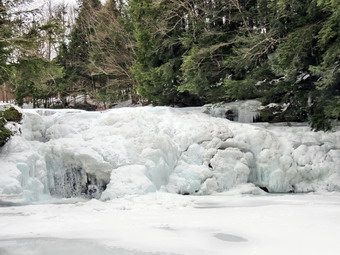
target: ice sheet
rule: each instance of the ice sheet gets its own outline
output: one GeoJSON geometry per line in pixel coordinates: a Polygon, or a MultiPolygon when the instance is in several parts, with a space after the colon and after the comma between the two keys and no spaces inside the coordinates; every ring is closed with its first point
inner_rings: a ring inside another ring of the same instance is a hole
{"type": "Polygon", "coordinates": [[[0,255],[54,255],[58,254],[73,255],[95,254],[100,255],[114,254],[143,255],[211,255],[223,255],[227,254],[240,255],[288,255],[302,255],[337,254],[340,249],[339,237],[340,233],[340,201],[339,193],[332,193],[254,196],[245,195],[241,196],[229,191],[222,194],[206,196],[183,196],[169,193],[157,192],[141,195],[129,195],[104,202],[93,200],[88,202],[40,204],[12,207],[0,207],[0,255]]]}

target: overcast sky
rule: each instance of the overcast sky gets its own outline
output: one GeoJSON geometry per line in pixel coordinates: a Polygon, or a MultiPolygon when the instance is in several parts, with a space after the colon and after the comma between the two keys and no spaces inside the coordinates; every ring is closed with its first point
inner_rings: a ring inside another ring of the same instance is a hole
{"type": "MultiPolygon", "coordinates": [[[[52,0],[52,3],[61,3],[63,2],[67,4],[76,4],[77,0],[52,0]]],[[[49,1],[47,0],[34,0],[33,3],[33,4],[38,5],[43,4],[49,1]]]]}
{"type": "MultiPolygon", "coordinates": [[[[72,5],[76,5],[77,1],[78,0],[51,0],[53,4],[61,3],[64,2],[65,4],[72,5]]],[[[42,5],[48,1],[49,0],[33,0],[33,3],[32,4],[36,7],[38,7],[42,5]]],[[[101,0],[102,4],[103,3],[107,0],[101,0]]]]}

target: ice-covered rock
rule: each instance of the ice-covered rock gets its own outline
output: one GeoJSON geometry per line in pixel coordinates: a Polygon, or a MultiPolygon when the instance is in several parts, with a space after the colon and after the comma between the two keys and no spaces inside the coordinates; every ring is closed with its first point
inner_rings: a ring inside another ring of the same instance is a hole
{"type": "Polygon", "coordinates": [[[225,119],[212,117],[196,109],[175,109],[167,107],[137,107],[116,109],[100,112],[88,112],[77,110],[25,110],[21,136],[14,137],[0,150],[0,194],[18,194],[29,200],[38,200],[49,194],[62,197],[83,196],[108,199],[160,190],[180,194],[208,194],[225,191],[246,183],[252,183],[271,192],[304,192],[318,190],[340,190],[340,131],[329,133],[309,131],[308,127],[263,127],[232,122],[225,119]]]}
{"type": "Polygon", "coordinates": [[[213,104],[205,105],[204,107],[204,111],[215,117],[226,118],[235,121],[243,123],[251,123],[257,118],[259,114],[259,110],[261,106],[261,102],[254,100],[241,100],[237,101],[228,103],[213,104]]]}

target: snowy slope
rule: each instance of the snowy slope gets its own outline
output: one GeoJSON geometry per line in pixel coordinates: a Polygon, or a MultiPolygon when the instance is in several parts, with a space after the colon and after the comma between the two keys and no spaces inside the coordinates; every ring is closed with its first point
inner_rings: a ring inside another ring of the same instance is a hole
{"type": "MultiPolygon", "coordinates": [[[[88,112],[77,110],[25,110],[21,136],[16,136],[0,150],[0,192],[1,196],[16,195],[30,201],[40,200],[51,194],[56,196],[67,197],[85,195],[105,200],[133,194],[143,194],[159,190],[172,193],[189,194],[208,194],[225,191],[240,184],[253,183],[258,186],[265,187],[272,192],[303,192],[319,190],[340,191],[340,132],[326,133],[309,131],[307,127],[286,127],[268,128],[231,122],[225,119],[208,116],[197,109],[182,110],[165,107],[138,107],[109,110],[104,112],[88,112]]],[[[260,193],[258,189],[253,186],[247,192],[260,193]]]]}

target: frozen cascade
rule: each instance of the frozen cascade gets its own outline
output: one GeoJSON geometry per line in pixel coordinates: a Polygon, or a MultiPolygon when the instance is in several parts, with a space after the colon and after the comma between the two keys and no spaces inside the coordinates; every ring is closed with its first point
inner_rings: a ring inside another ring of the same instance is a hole
{"type": "Polygon", "coordinates": [[[208,194],[225,191],[238,185],[249,183],[265,188],[271,192],[305,192],[319,190],[340,191],[340,131],[329,133],[309,131],[309,127],[283,127],[250,125],[232,122],[225,119],[213,117],[203,113],[201,108],[187,109],[175,109],[167,107],[139,107],[115,109],[102,112],[88,112],[76,110],[25,110],[21,136],[15,136],[0,150],[0,197],[6,195],[18,195],[29,201],[39,200],[49,195],[65,197],[80,196],[100,198],[104,200],[131,194],[141,194],[158,190],[182,194],[208,194]]]}

